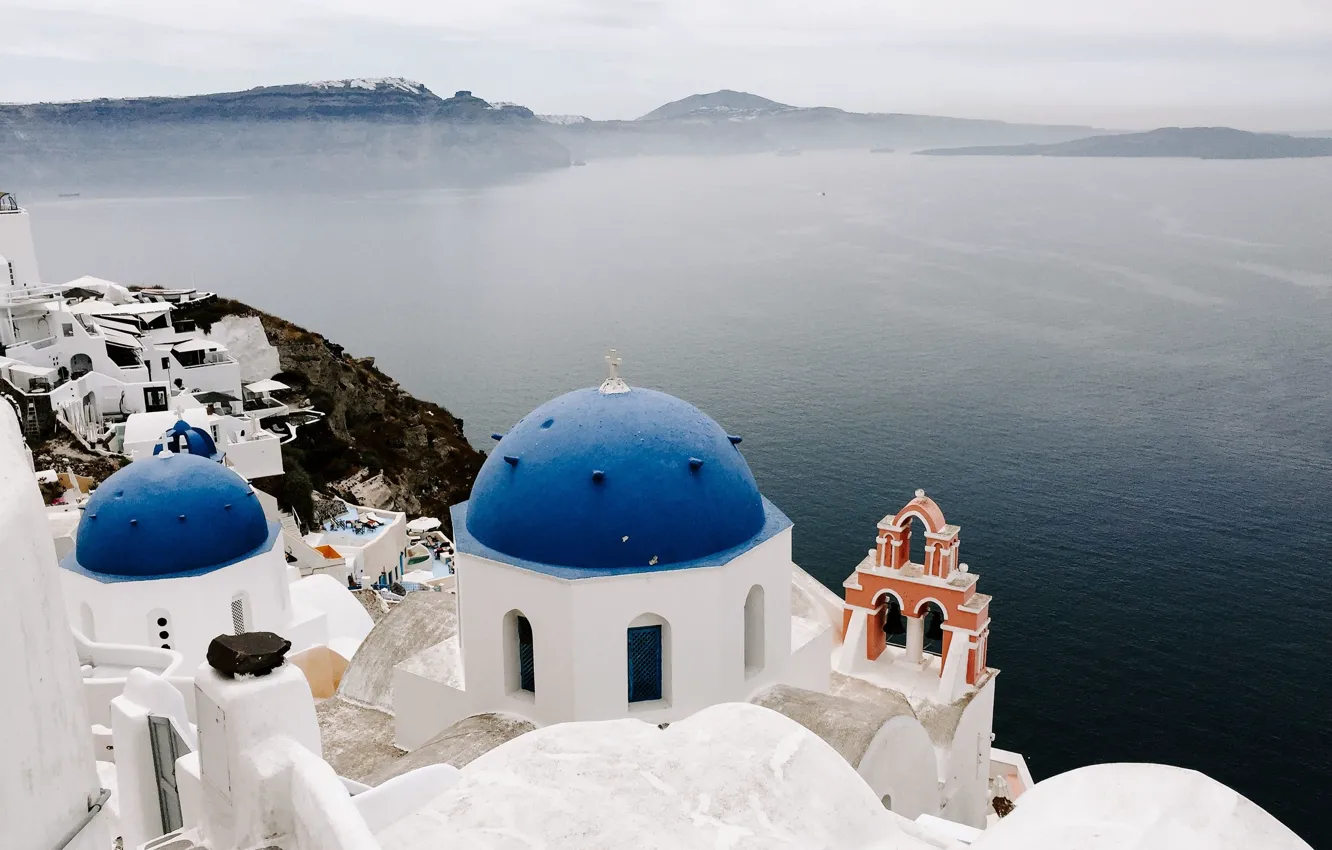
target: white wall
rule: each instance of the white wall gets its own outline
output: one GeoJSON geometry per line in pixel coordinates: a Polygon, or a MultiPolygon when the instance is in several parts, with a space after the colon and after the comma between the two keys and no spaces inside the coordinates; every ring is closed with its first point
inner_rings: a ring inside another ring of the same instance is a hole
{"type": "Polygon", "coordinates": [[[891,797],[891,810],[913,820],[921,814],[936,814],[939,810],[940,800],[935,749],[926,731],[916,718],[904,715],[892,718],[878,731],[856,768],[881,800],[887,795],[891,797]]]}
{"type": "Polygon", "coordinates": [[[119,829],[125,847],[136,847],[164,833],[157,791],[157,781],[148,722],[149,715],[170,718],[184,743],[192,750],[198,746],[189,721],[183,696],[165,679],[140,669],[130,672],[123,694],[112,701],[110,723],[114,741],[119,829]]]}
{"type": "Polygon", "coordinates": [[[472,711],[508,711],[543,725],[572,720],[595,720],[634,716],[652,722],[677,720],[716,703],[746,700],[756,689],[789,676],[791,649],[791,535],[788,529],[723,566],[566,581],[464,554],[456,556],[462,650],[466,671],[466,692],[472,711]],[[665,664],[670,680],[663,682],[663,701],[628,704],[626,628],[644,613],[661,616],[669,625],[665,664]],[[529,619],[534,634],[535,695],[513,691],[506,681],[506,669],[516,652],[504,634],[505,614],[516,609],[529,619]],[[755,583],[764,586],[765,668],[747,677],[744,663],[745,599],[755,583]]]}
{"type": "Polygon", "coordinates": [[[826,693],[830,690],[831,678],[831,665],[829,661],[833,650],[835,633],[832,625],[827,625],[822,632],[800,647],[794,649],[787,674],[784,679],[784,683],[820,693],[826,693]]]}
{"type": "Polygon", "coordinates": [[[258,427],[251,424],[246,430],[246,436],[238,442],[232,442],[219,446],[225,451],[227,460],[234,470],[248,480],[257,478],[284,474],[284,470],[279,437],[265,431],[259,438],[252,437],[253,429],[258,427]]]}
{"type": "Polygon", "coordinates": [[[944,790],[945,802],[940,814],[948,819],[979,828],[985,828],[988,804],[989,766],[993,720],[995,677],[991,677],[983,685],[964,710],[949,747],[939,749],[941,770],[945,786],[944,790]]]}
{"type": "MultiPolygon", "coordinates": [[[[281,749],[303,748],[317,761],[322,746],[308,683],[303,673],[289,662],[264,676],[227,678],[203,664],[195,674],[198,727],[202,827],[210,847],[265,847],[271,837],[289,833],[294,807],[300,806],[295,789],[283,781],[288,775],[290,759],[262,758],[275,741],[288,741],[281,749]]],[[[326,774],[336,783],[336,777],[329,767],[326,774]]],[[[344,800],[349,799],[339,785],[344,800]]]]}
{"type": "MultiPolygon", "coordinates": [[[[476,712],[473,708],[475,703],[468,692],[399,664],[393,675],[393,693],[395,736],[395,745],[409,751],[419,748],[441,731],[453,723],[476,712]]],[[[503,706],[492,710],[516,713],[507,703],[503,706]]]]}
{"type": "MultiPolygon", "coordinates": [[[[0,656],[0,728],[6,731],[0,738],[0,822],[4,828],[4,846],[16,850],[49,850],[82,819],[100,789],[73,641],[61,594],[54,548],[45,522],[42,500],[30,470],[17,422],[8,404],[0,407],[0,542],[7,568],[5,590],[0,595],[0,656]]],[[[69,850],[104,850],[109,841],[96,820],[69,850]]]]}
{"type": "MultiPolygon", "coordinates": [[[[15,282],[18,286],[29,286],[41,283],[28,212],[21,210],[15,213],[0,213],[0,253],[12,266],[15,282]]],[[[9,283],[7,271],[0,282],[0,286],[8,289],[9,283]]]]}
{"type": "Polygon", "coordinates": [[[233,633],[231,602],[236,593],[244,594],[247,601],[247,630],[284,633],[293,613],[283,548],[275,543],[271,549],[247,560],[200,576],[103,583],[68,570],[60,570],[66,596],[68,616],[78,621],[81,604],[91,606],[97,641],[158,647],[165,643],[184,656],[187,670],[202,662],[210,641],[219,635],[233,633]],[[158,615],[168,619],[168,639],[159,638],[158,615]]]}
{"type": "MultiPolygon", "coordinates": [[[[369,583],[375,583],[382,574],[394,576],[402,562],[401,555],[407,546],[406,515],[400,512],[373,509],[373,513],[382,520],[388,519],[389,526],[362,545],[341,541],[329,543],[350,562],[355,562],[356,575],[369,583]]],[[[360,506],[348,505],[362,511],[371,510],[360,506]]]]}

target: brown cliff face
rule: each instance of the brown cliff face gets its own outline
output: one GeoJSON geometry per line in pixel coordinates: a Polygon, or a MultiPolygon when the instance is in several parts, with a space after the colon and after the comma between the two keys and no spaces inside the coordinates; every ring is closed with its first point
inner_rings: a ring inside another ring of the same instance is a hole
{"type": "Polygon", "coordinates": [[[277,349],[282,372],[275,377],[294,389],[327,417],[297,429],[297,439],[283,446],[284,476],[254,481],[308,525],[313,515],[312,490],[343,497],[360,504],[440,518],[451,535],[448,506],[466,499],[484,457],[465,440],[462,420],[436,404],[416,399],[373,365],[373,358],[356,359],[321,335],[230,299],[217,298],[191,309],[176,312],[206,328],[225,315],[258,316],[270,343],[277,349]]]}

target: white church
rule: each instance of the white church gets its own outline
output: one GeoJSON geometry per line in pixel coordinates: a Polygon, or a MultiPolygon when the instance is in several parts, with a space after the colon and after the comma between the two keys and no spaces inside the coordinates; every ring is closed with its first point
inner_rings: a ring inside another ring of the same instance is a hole
{"type": "Polygon", "coordinates": [[[792,522],[762,495],[734,436],[690,403],[621,380],[613,359],[610,378],[540,405],[500,438],[454,518],[456,584],[447,592],[411,593],[363,636],[335,696],[317,700],[295,654],[331,634],[337,603],[312,616],[301,613],[268,524],[244,480],[209,457],[203,440],[136,461],[103,483],[84,509],[74,551],[58,563],[13,415],[0,409],[0,543],[17,563],[0,628],[0,672],[11,685],[0,698],[0,722],[17,731],[0,745],[0,818],[17,850],[108,848],[115,837],[134,850],[416,850],[457,847],[747,847],[1066,850],[1075,847],[1307,849],[1307,844],[1252,802],[1198,773],[1164,765],[1097,765],[1035,783],[1019,755],[992,747],[996,669],[990,666],[990,600],[959,556],[960,531],[923,492],[877,524],[865,559],[849,567],[840,599],[792,563],[792,522]],[[124,669],[105,724],[90,718],[86,652],[130,645],[145,659],[189,659],[186,678],[148,662],[124,669]],[[913,532],[925,540],[923,564],[909,559],[913,532]],[[240,654],[249,672],[234,675],[227,654],[240,654]]]}

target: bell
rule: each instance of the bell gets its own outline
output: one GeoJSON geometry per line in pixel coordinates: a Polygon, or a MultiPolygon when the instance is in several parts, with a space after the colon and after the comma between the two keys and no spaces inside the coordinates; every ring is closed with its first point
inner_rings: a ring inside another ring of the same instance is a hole
{"type": "Polygon", "coordinates": [[[924,634],[924,639],[928,641],[943,641],[943,631],[941,627],[942,619],[937,613],[931,612],[927,616],[927,621],[924,634]]]}
{"type": "Polygon", "coordinates": [[[890,637],[905,634],[905,629],[899,609],[895,605],[888,609],[885,616],[884,633],[890,637]]]}

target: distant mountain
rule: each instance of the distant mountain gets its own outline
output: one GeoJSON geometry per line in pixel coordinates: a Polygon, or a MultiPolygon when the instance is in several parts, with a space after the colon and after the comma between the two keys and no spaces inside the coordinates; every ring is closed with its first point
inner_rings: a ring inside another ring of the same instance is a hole
{"type": "Polygon", "coordinates": [[[541,169],[567,167],[571,156],[527,107],[510,104],[492,104],[464,90],[444,99],[420,83],[398,78],[340,80],[260,87],[244,91],[176,97],[150,97],[0,106],[0,172],[9,186],[63,191],[105,188],[119,191],[218,188],[238,189],[368,185],[373,186],[452,184],[541,169]]]}
{"type": "Polygon", "coordinates": [[[691,118],[725,118],[786,111],[796,108],[749,93],[726,90],[720,90],[709,94],[697,94],[663,105],[636,120],[643,121],[691,118]]]}
{"type": "Polygon", "coordinates": [[[126,121],[292,120],[327,119],[435,119],[495,123],[522,123],[536,120],[531,110],[514,104],[491,104],[467,91],[459,91],[452,97],[443,99],[418,82],[392,77],[388,78],[354,79],[259,87],[243,91],[174,97],[147,97],[17,105],[0,105],[0,124],[6,121],[39,120],[67,123],[126,121]]]}
{"type": "Polygon", "coordinates": [[[1257,133],[1222,127],[1205,127],[1185,128],[1171,127],[1140,133],[1096,136],[1054,144],[1029,144],[1006,146],[980,146],[924,150],[917,153],[928,155],[967,156],[976,155],[1005,156],[1096,157],[1162,157],[1216,159],[1264,159],[1332,156],[1332,138],[1297,138],[1289,135],[1257,133]]]}
{"type": "Polygon", "coordinates": [[[829,107],[797,107],[745,92],[725,90],[699,94],[668,103],[633,121],[585,121],[552,125],[555,137],[579,159],[646,154],[728,154],[822,149],[907,150],[948,145],[1051,143],[1084,137],[1098,131],[1087,126],[1025,125],[994,121],[902,114],[855,113],[829,107]]]}

